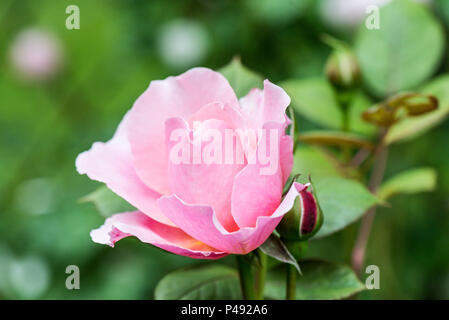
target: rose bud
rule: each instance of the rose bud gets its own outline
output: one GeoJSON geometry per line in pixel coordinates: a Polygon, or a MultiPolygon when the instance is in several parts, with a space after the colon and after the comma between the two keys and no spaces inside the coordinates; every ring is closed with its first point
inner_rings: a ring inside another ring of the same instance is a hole
{"type": "Polygon", "coordinates": [[[328,79],[334,86],[344,88],[351,88],[358,84],[360,79],[360,69],[355,54],[348,48],[341,46],[333,51],[327,61],[325,68],[325,73],[328,79]]]}
{"type": "Polygon", "coordinates": [[[302,241],[310,238],[318,232],[322,224],[322,215],[313,193],[307,190],[311,184],[310,183],[304,184],[295,182],[294,186],[299,193],[299,197],[296,199],[292,208],[284,217],[277,229],[279,232],[282,238],[288,241],[302,241]]]}

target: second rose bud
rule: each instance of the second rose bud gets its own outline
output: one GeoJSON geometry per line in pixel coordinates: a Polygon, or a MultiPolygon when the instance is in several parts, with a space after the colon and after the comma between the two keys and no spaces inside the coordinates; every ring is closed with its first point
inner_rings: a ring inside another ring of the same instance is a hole
{"type": "Polygon", "coordinates": [[[290,211],[286,214],[280,223],[277,228],[282,238],[288,241],[304,241],[314,236],[319,230],[323,221],[322,214],[315,196],[311,191],[312,187],[310,183],[305,184],[295,183],[295,186],[300,195],[295,201],[294,205],[290,211]]]}

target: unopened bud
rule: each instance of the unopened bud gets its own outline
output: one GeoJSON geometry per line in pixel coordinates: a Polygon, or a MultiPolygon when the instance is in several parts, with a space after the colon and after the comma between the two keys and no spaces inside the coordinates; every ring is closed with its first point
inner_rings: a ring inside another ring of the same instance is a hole
{"type": "Polygon", "coordinates": [[[359,83],[360,79],[360,69],[355,54],[348,48],[341,47],[334,50],[329,57],[325,67],[325,73],[328,79],[334,86],[348,89],[353,87],[359,83]]]}
{"type": "Polygon", "coordinates": [[[282,238],[289,240],[300,241],[308,239],[317,233],[321,226],[322,220],[321,212],[312,192],[308,191],[310,183],[304,185],[295,181],[295,186],[300,196],[296,199],[293,207],[284,217],[277,228],[282,238]]]}

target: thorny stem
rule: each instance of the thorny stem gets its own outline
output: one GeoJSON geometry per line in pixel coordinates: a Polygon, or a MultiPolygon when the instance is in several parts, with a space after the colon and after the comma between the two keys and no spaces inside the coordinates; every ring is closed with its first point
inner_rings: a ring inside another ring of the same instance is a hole
{"type": "MultiPolygon", "coordinates": [[[[376,207],[373,207],[366,212],[362,219],[358,235],[352,253],[352,266],[354,270],[359,276],[361,275],[365,257],[366,249],[376,212],[376,207]]],[[[388,148],[385,143],[385,137],[388,131],[387,129],[384,129],[381,134],[379,143],[375,151],[374,157],[375,159],[373,170],[370,179],[368,187],[371,192],[376,193],[383,179],[385,171],[388,155],[388,148]]]]}

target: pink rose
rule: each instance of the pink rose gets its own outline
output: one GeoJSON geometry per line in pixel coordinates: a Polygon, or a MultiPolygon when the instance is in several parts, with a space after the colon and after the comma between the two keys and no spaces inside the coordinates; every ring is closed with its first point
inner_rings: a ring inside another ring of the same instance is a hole
{"type": "Polygon", "coordinates": [[[238,100],[228,82],[221,74],[205,68],[194,68],[179,76],[151,82],[149,88],[138,98],[133,107],[125,116],[112,139],[105,143],[95,142],[91,149],[79,155],[76,162],[78,172],[105,183],[110,189],[136,207],[137,211],[116,214],[107,219],[104,225],[90,233],[93,241],[113,246],[116,241],[128,236],[136,236],[139,240],[177,254],[197,258],[215,259],[230,254],[246,254],[261,245],[273,231],[285,213],[289,211],[299,194],[298,183],[292,186],[286,196],[282,198],[283,187],[291,171],[293,162],[291,137],[285,134],[285,130],[290,122],[284,113],[291,100],[284,90],[268,81],[264,80],[264,90],[252,89],[246,97],[238,100]]]}

